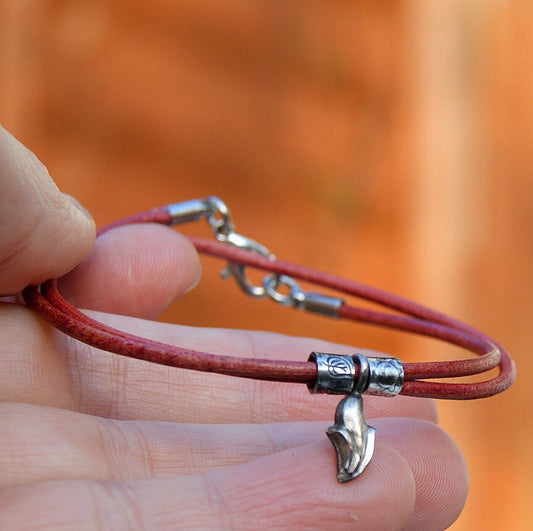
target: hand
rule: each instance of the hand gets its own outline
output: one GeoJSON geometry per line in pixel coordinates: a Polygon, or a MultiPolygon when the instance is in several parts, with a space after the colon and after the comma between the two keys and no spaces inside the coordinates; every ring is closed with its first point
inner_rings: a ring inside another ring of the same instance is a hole
{"type": "MultiPolygon", "coordinates": [[[[375,454],[365,473],[344,486],[337,483],[334,451],[323,432],[331,423],[338,397],[310,395],[305,386],[253,381],[175,369],[95,350],[56,331],[23,306],[7,298],[0,305],[0,529],[8,529],[242,529],[444,529],[458,517],[466,497],[468,480],[464,462],[453,441],[436,425],[436,410],[433,401],[406,397],[365,399],[366,414],[377,431],[375,454]]],[[[351,352],[353,348],[259,332],[190,328],[149,321],[198,280],[200,269],[197,254],[188,240],[169,228],[155,225],[128,226],[109,231],[93,244],[94,228],[91,219],[56,189],[42,165],[7,133],[0,129],[0,295],[14,295],[27,284],[66,274],[91,250],[79,266],[61,280],[60,289],[76,305],[93,310],[99,320],[140,335],[207,351],[248,356],[305,359],[312,350],[351,352]]]]}

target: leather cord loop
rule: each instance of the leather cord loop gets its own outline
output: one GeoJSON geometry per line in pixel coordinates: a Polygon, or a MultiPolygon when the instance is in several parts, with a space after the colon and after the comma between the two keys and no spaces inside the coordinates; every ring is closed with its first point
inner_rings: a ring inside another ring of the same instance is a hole
{"type": "MultiPolygon", "coordinates": [[[[470,399],[487,397],[502,392],[513,383],[515,376],[514,363],[506,350],[482,333],[465,324],[419,304],[375,288],[306,267],[267,257],[223,242],[191,237],[192,242],[199,252],[235,263],[280,275],[285,275],[344,294],[378,304],[394,312],[386,313],[344,304],[338,310],[339,318],[401,330],[438,339],[463,348],[477,355],[477,357],[454,361],[403,363],[404,382],[401,394],[413,396],[447,399],[470,399]],[[499,367],[499,374],[487,381],[468,383],[456,383],[433,381],[445,378],[456,378],[488,372],[499,367]]],[[[312,384],[316,376],[316,364],[306,361],[302,362],[225,356],[173,346],[143,338],[112,328],[89,317],[70,305],[59,293],[55,281],[51,280],[38,287],[31,286],[22,291],[26,304],[59,330],[91,346],[119,354],[171,366],[253,379],[312,384]]],[[[98,236],[115,227],[135,223],[152,222],[170,225],[174,221],[164,206],[107,225],[98,231],[98,236]]]]}

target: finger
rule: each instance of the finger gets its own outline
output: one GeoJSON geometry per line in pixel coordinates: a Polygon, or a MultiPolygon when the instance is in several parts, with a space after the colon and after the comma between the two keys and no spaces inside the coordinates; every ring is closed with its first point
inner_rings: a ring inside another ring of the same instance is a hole
{"type": "Polygon", "coordinates": [[[18,292],[30,284],[38,284],[48,279],[60,276],[71,270],[89,250],[93,242],[95,234],[94,223],[88,214],[71,198],[60,193],[45,168],[34,155],[0,126],[0,181],[2,188],[0,205],[0,295],[10,295],[18,292]]]}
{"type": "MultiPolygon", "coordinates": [[[[73,340],[51,328],[26,308],[11,304],[0,306],[0,317],[3,323],[2,337],[3,345],[0,355],[0,400],[24,402],[73,409],[83,412],[113,418],[215,423],[278,422],[298,420],[331,420],[339,397],[324,395],[311,395],[304,385],[263,382],[177,369],[100,351],[73,340]]],[[[296,338],[270,333],[191,328],[98,313],[98,318],[124,329],[165,342],[216,353],[263,358],[295,359],[304,360],[314,350],[353,354],[353,348],[311,339],[296,338]]],[[[436,421],[436,409],[433,401],[406,397],[387,398],[369,397],[364,399],[366,416],[411,416],[436,421]]]]}
{"type": "Polygon", "coordinates": [[[120,421],[96,417],[65,410],[24,404],[0,404],[0,417],[2,425],[10,427],[0,434],[0,489],[33,482],[57,479],[77,478],[119,480],[160,478],[199,473],[247,462],[260,457],[311,442],[318,442],[323,438],[326,425],[322,423],[232,424],[225,425],[189,424],[149,421],[120,421]]]}
{"type": "Polygon", "coordinates": [[[167,227],[155,224],[138,224],[134,226],[120,227],[105,233],[97,239],[91,252],[77,268],[61,279],[59,285],[61,293],[76,306],[113,313],[124,314],[153,320],[182,293],[192,288],[199,279],[201,268],[197,253],[190,241],[167,227]]]}
{"type": "MultiPolygon", "coordinates": [[[[148,421],[120,421],[96,417],[65,410],[22,404],[0,404],[0,417],[3,425],[10,427],[0,435],[0,466],[2,470],[0,489],[38,481],[83,478],[90,479],[121,480],[160,478],[202,473],[219,468],[238,465],[268,455],[309,444],[318,444],[325,439],[325,429],[331,423],[317,422],[297,422],[258,424],[190,424],[148,421]]],[[[425,430],[426,422],[412,419],[377,419],[373,423],[378,429],[378,442],[392,446],[416,461],[418,454],[425,456],[418,446],[426,445],[447,449],[448,440],[431,439],[431,430],[425,430]],[[422,433],[424,437],[412,449],[413,439],[422,433]],[[405,448],[397,443],[397,437],[404,439],[409,446],[405,448]]],[[[437,455],[433,447],[432,454],[437,455]]]]}
{"type": "MultiPolygon", "coordinates": [[[[334,475],[332,464],[326,465],[326,454],[334,454],[330,445],[323,449],[325,423],[287,423],[264,425],[187,425],[172,423],[106,420],[57,409],[20,405],[2,405],[0,409],[2,424],[11,428],[2,435],[0,447],[0,467],[3,471],[0,489],[39,481],[73,479],[87,479],[113,481],[128,481],[140,479],[152,479],[204,473],[221,468],[239,469],[238,465],[259,461],[268,456],[281,455],[286,461],[284,468],[296,466],[302,457],[302,447],[314,446],[326,468],[321,469],[316,460],[312,460],[316,482],[334,475]]],[[[459,515],[466,497],[468,478],[463,458],[452,440],[432,423],[415,419],[384,418],[373,421],[377,431],[377,444],[396,450],[408,463],[416,488],[416,499],[408,528],[429,529],[428,521],[433,520],[436,529],[444,529],[459,515]]],[[[362,477],[372,474],[370,466],[362,477]]]]}
{"type": "MultiPolygon", "coordinates": [[[[34,483],[22,488],[4,489],[0,498],[0,522],[9,523],[12,514],[24,514],[22,507],[32,506],[32,522],[38,527],[46,523],[55,527],[61,517],[70,522],[90,522],[96,506],[100,526],[117,514],[128,516],[121,526],[143,523],[147,528],[250,528],[314,528],[319,529],[359,527],[363,529],[444,529],[456,519],[464,503],[467,489],[467,479],[463,461],[455,446],[434,424],[411,419],[380,419],[378,429],[379,437],[373,458],[364,474],[349,484],[339,485],[334,478],[334,458],[329,443],[323,440],[276,451],[241,463],[199,474],[161,479],[144,480],[95,477],[95,467],[85,481],[63,481],[57,475],[52,483],[34,483]],[[391,442],[386,428],[387,424],[401,442],[391,442]],[[66,506],[77,509],[71,514],[65,514],[66,506]]],[[[145,462],[144,475],[157,475],[157,467],[150,458],[150,445],[142,444],[141,451],[145,462]]],[[[128,452],[133,453],[139,449],[128,445],[128,452]]],[[[131,458],[123,471],[130,470],[131,458]]],[[[242,453],[245,442],[239,446],[242,453]]],[[[176,452],[169,455],[170,462],[176,452]]],[[[190,447],[195,449],[193,440],[190,447]]]]}
{"type": "Polygon", "coordinates": [[[21,528],[30,523],[36,528],[71,529],[99,527],[165,529],[296,529],[302,528],[330,529],[333,524],[336,529],[353,528],[355,522],[364,529],[401,529],[410,516],[415,502],[415,487],[412,474],[406,461],[394,451],[382,445],[377,445],[374,459],[364,475],[350,485],[339,485],[334,478],[334,461],[328,443],[324,442],[298,447],[297,455],[292,448],[236,466],[219,469],[203,474],[164,479],[127,481],[72,480],[35,483],[4,490],[0,493],[0,527],[9,528],[16,522],[21,528]],[[32,507],[31,516],[26,510],[32,507]]]}
{"type": "Polygon", "coordinates": [[[446,529],[460,514],[465,504],[468,490],[468,471],[462,455],[456,445],[444,431],[436,428],[435,425],[416,419],[381,419],[376,421],[381,439],[390,447],[398,451],[409,462],[417,488],[415,509],[407,527],[409,529],[428,530],[427,521],[431,517],[434,523],[433,529],[446,529]],[[406,436],[405,429],[407,425],[416,435],[416,443],[406,436]]]}

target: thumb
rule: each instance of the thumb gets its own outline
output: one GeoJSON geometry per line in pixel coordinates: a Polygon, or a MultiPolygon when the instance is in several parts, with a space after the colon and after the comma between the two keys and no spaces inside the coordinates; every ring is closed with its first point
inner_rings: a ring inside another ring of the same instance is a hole
{"type": "Polygon", "coordinates": [[[94,221],[72,198],[61,193],[51,179],[44,165],[27,149],[0,126],[0,296],[15,294],[30,284],[39,284],[45,280],[63,275],[75,267],[91,248],[95,235],[94,221]]]}

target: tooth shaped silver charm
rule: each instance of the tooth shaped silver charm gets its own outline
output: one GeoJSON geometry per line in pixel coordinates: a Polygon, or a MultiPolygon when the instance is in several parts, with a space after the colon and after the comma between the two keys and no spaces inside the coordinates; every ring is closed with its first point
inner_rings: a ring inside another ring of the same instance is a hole
{"type": "Polygon", "coordinates": [[[327,429],[326,434],[335,448],[337,459],[337,480],[342,483],[353,480],[363,472],[370,461],[374,451],[375,429],[367,425],[363,413],[363,400],[360,394],[355,392],[341,400],[337,407],[335,415],[335,424],[327,429]]]}
{"type": "Polygon", "coordinates": [[[337,407],[335,415],[335,424],[327,429],[326,433],[335,449],[337,460],[337,480],[343,483],[353,480],[365,470],[373,455],[376,429],[367,425],[364,415],[362,392],[382,396],[395,396],[400,392],[403,382],[403,366],[397,358],[384,358],[368,357],[358,354],[350,356],[313,352],[308,359],[317,364],[317,375],[315,380],[309,387],[310,393],[346,394],[337,407]],[[354,378],[356,363],[359,367],[357,379],[354,378]]]}

